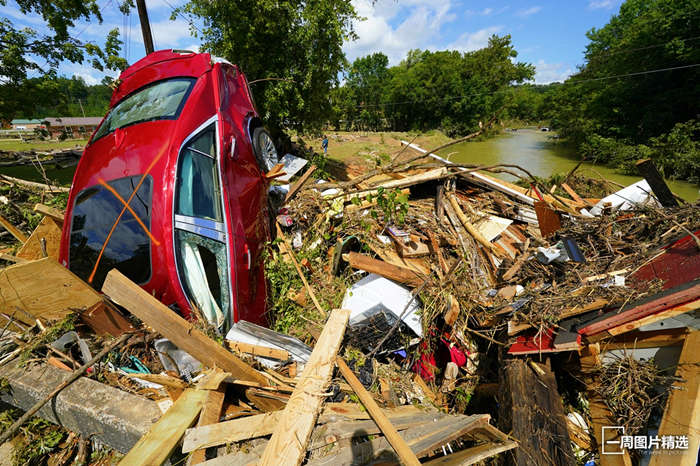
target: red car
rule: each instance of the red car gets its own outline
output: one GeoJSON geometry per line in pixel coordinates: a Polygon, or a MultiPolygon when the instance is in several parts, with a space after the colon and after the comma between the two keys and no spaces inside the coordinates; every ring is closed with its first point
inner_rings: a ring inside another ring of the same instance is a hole
{"type": "Polygon", "coordinates": [[[150,54],[122,72],[111,99],[109,111],[90,139],[75,172],[62,233],[60,260],[68,268],[99,290],[108,271],[115,267],[165,304],[174,307],[188,318],[194,306],[211,322],[224,330],[241,319],[265,325],[266,284],[261,254],[264,243],[269,238],[268,183],[263,175],[278,162],[273,142],[258,116],[246,78],[236,66],[205,53],[165,50],[150,54]]]}

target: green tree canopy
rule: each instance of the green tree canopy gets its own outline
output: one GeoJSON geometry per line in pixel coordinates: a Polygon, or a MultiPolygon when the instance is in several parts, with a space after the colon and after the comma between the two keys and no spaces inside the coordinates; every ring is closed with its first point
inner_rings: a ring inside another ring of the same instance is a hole
{"type": "MultiPolygon", "coordinates": [[[[9,18],[0,17],[0,119],[10,120],[18,110],[40,96],[31,93],[36,88],[26,81],[29,75],[43,75],[54,76],[60,63],[66,61],[83,64],[87,60],[93,68],[100,70],[109,69],[113,70],[122,69],[126,66],[126,61],[119,56],[121,42],[118,38],[118,29],[109,31],[103,48],[93,43],[80,40],[70,35],[69,29],[79,20],[102,22],[102,18],[96,0],[15,0],[21,12],[26,15],[38,15],[45,21],[47,33],[42,33],[27,27],[18,29],[9,18]]],[[[0,5],[7,6],[7,0],[0,0],[0,5]]],[[[129,0],[124,5],[128,9],[129,0]]]]}
{"type": "Polygon", "coordinates": [[[262,0],[253,2],[246,0],[192,0],[183,8],[186,12],[202,18],[205,27],[198,34],[203,41],[202,49],[225,58],[240,66],[251,82],[268,78],[277,78],[277,80],[259,81],[251,85],[260,113],[272,128],[292,127],[297,129],[319,126],[330,117],[331,109],[329,93],[338,80],[338,73],[347,65],[342,46],[344,41],[356,38],[351,23],[357,16],[350,0],[317,0],[308,2],[299,0],[262,0]]]}

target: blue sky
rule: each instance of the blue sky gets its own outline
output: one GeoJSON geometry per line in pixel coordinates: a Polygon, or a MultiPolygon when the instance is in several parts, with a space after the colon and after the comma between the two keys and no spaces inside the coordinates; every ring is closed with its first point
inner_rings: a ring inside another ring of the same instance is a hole
{"type": "MultiPolygon", "coordinates": [[[[369,0],[352,0],[359,15],[367,19],[354,25],[360,39],[343,46],[350,60],[379,50],[388,56],[391,64],[396,64],[405,56],[407,51],[415,48],[435,50],[450,49],[469,51],[485,46],[491,34],[511,34],[513,43],[519,54],[517,60],[535,64],[537,71],[535,81],[539,83],[561,81],[574,72],[583,61],[583,52],[587,43],[586,32],[594,27],[602,27],[618,10],[622,0],[517,1],[429,0],[377,0],[374,4],[369,0]]],[[[102,24],[81,22],[71,31],[76,38],[102,43],[108,31],[115,27],[120,29],[127,43],[124,52],[130,64],[145,55],[138,18],[135,11],[126,19],[117,8],[119,0],[98,0],[104,19],[102,24]]],[[[156,49],[169,48],[198,49],[200,42],[191,36],[189,24],[182,19],[170,20],[172,8],[184,4],[185,0],[146,0],[153,31],[156,49]]],[[[22,15],[11,0],[2,10],[2,16],[9,18],[17,25],[28,26],[41,31],[42,18],[22,15]]],[[[104,74],[80,64],[63,64],[60,70],[61,74],[82,76],[89,84],[98,83],[104,74]]]]}

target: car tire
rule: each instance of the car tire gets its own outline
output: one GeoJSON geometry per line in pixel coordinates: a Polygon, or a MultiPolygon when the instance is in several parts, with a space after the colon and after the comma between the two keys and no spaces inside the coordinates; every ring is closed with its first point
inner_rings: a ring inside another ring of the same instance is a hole
{"type": "Polygon", "coordinates": [[[254,154],[261,169],[265,172],[270,171],[273,167],[279,163],[279,159],[276,148],[271,136],[268,131],[261,127],[258,127],[254,129],[252,136],[252,143],[254,154]]]}

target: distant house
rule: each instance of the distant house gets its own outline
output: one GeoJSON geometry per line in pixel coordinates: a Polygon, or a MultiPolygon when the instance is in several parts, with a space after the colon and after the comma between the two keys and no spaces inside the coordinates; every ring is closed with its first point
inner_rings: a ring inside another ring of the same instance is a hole
{"type": "Polygon", "coordinates": [[[47,123],[47,128],[50,132],[51,138],[58,138],[64,131],[68,138],[87,138],[94,131],[101,121],[103,117],[48,117],[43,120],[47,123]]]}
{"type": "Polygon", "coordinates": [[[43,121],[39,119],[13,119],[11,122],[12,129],[17,130],[33,130],[34,128],[43,126],[43,121]]]}

